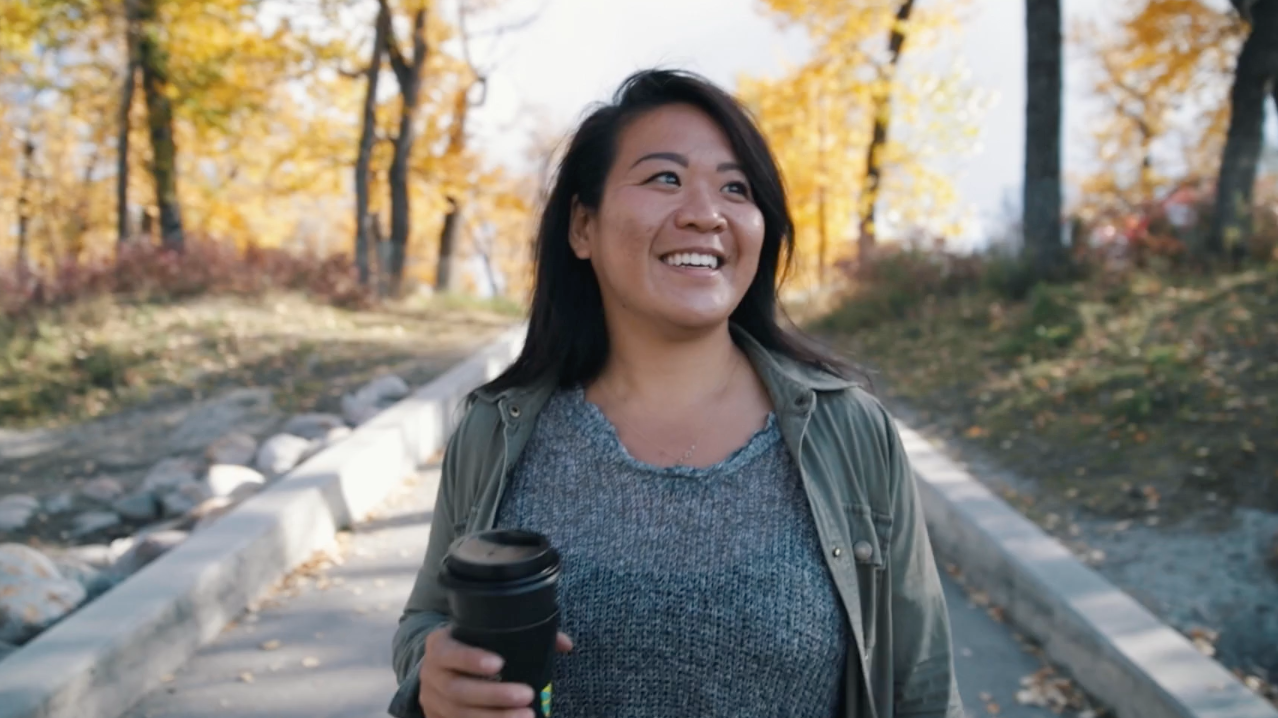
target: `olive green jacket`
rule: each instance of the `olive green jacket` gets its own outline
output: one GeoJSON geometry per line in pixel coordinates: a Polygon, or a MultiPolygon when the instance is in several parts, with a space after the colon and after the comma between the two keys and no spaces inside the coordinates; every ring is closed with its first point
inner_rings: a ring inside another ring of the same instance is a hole
{"type": "MultiPolygon", "coordinates": [[[[829,570],[847,616],[855,644],[848,647],[844,704],[847,718],[892,718],[898,716],[963,716],[954,673],[948,615],[912,471],[893,422],[879,402],[855,384],[768,351],[734,325],[733,337],[749,358],[771,397],[783,438],[798,465],[829,570]]],[[[444,554],[455,536],[492,527],[507,479],[531,433],[539,412],[555,389],[553,381],[539,386],[511,389],[495,394],[479,391],[447,445],[425,558],[393,641],[393,664],[401,685],[391,710],[397,715],[416,715],[417,674],[427,633],[448,620],[447,598],[437,579],[444,554]]]]}

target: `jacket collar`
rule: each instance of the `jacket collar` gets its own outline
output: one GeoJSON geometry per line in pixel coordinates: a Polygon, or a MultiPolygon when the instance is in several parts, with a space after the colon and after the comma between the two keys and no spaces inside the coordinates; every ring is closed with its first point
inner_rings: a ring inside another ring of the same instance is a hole
{"type": "MultiPolygon", "coordinates": [[[[843,378],[799,362],[764,347],[751,335],[733,322],[729,327],[735,341],[745,353],[767,389],[778,411],[794,407],[804,408],[804,404],[811,401],[812,392],[840,391],[859,385],[856,381],[843,378]]],[[[548,378],[533,385],[509,388],[495,393],[480,389],[475,392],[476,399],[500,405],[503,409],[503,415],[510,413],[511,407],[515,407],[513,418],[534,416],[557,387],[554,378],[548,378]]]]}

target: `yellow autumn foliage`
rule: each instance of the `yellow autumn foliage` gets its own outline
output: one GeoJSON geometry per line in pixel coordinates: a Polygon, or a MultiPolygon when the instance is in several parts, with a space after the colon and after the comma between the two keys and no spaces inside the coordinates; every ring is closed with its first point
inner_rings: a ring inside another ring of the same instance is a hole
{"type": "Polygon", "coordinates": [[[831,0],[767,0],[766,5],[782,24],[803,27],[815,46],[811,58],[777,78],[741,77],[737,93],[754,112],[781,165],[795,220],[799,262],[790,284],[798,293],[827,286],[834,278],[836,264],[855,257],[867,153],[873,134],[875,93],[886,91],[891,103],[889,136],[880,156],[883,175],[878,205],[887,238],[919,233],[942,237],[963,231],[964,212],[943,161],[973,149],[985,97],[973,87],[961,66],[951,62],[939,70],[912,58],[928,59],[957,25],[962,2],[926,3],[915,9],[908,24],[902,69],[887,88],[888,38],[894,26],[899,0],[876,0],[854,3],[831,0]]]}

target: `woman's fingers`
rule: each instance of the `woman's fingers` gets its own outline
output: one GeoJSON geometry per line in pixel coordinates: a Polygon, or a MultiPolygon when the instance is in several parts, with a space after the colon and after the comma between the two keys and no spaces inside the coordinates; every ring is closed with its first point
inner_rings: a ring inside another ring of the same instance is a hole
{"type": "Polygon", "coordinates": [[[427,638],[426,655],[429,663],[436,667],[448,670],[478,676],[489,676],[497,674],[501,670],[503,659],[497,654],[464,644],[454,639],[451,634],[451,629],[446,628],[432,632],[427,638]]]}
{"type": "Polygon", "coordinates": [[[574,645],[570,637],[566,634],[562,632],[558,632],[556,639],[556,650],[561,653],[567,653],[572,651],[574,645]]]}

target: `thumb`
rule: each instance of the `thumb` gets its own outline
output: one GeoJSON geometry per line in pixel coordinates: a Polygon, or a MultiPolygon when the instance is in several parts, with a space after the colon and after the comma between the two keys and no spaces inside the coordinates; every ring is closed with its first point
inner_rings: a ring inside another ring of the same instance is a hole
{"type": "Polygon", "coordinates": [[[570,637],[562,632],[558,632],[556,639],[556,650],[561,653],[567,653],[572,651],[574,645],[570,637]]]}

